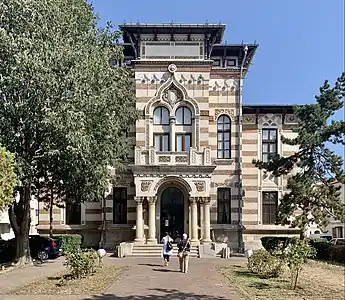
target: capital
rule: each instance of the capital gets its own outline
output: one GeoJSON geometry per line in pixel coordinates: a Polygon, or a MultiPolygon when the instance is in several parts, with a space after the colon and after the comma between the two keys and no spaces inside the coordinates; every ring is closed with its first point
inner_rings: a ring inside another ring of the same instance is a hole
{"type": "Polygon", "coordinates": [[[142,204],[144,200],[144,197],[139,196],[135,196],[134,199],[134,201],[138,204],[142,204]]]}
{"type": "Polygon", "coordinates": [[[189,203],[192,204],[197,204],[199,197],[189,197],[189,203]]]}
{"type": "Polygon", "coordinates": [[[149,196],[151,197],[147,197],[147,200],[149,204],[155,204],[157,201],[158,197],[156,196],[149,196]]]}

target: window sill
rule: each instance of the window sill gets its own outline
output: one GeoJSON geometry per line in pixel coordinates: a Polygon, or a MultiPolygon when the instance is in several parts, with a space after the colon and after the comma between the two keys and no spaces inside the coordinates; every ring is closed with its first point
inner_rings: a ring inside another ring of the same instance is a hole
{"type": "Polygon", "coordinates": [[[174,155],[174,154],[177,155],[175,154],[179,155],[177,154],[185,155],[189,154],[190,151],[157,151],[155,152],[159,155],[165,154],[163,155],[169,155],[167,154],[174,155]]]}
{"type": "Polygon", "coordinates": [[[232,165],[234,161],[234,159],[216,159],[214,162],[214,164],[219,165],[232,165]]]}

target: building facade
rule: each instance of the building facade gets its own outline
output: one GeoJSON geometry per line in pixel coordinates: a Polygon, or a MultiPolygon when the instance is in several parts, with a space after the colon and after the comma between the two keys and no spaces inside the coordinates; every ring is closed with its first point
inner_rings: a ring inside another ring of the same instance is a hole
{"type": "MultiPolygon", "coordinates": [[[[106,247],[112,248],[122,242],[133,242],[137,244],[154,244],[160,241],[166,231],[176,238],[186,231],[194,244],[217,242],[226,242],[232,249],[259,248],[262,235],[295,234],[292,229],[274,225],[278,202],[284,191],[285,181],[257,169],[251,162],[255,158],[267,160],[270,154],[291,155],[295,149],[281,143],[280,136],[293,137],[292,129],[296,122],[291,106],[243,105],[243,82],[258,46],[254,44],[222,44],[225,25],[199,24],[125,24],[120,27],[123,32],[124,61],[113,61],[115,66],[133,68],[135,83],[136,107],[140,113],[140,118],[130,130],[129,137],[132,149],[126,171],[118,175],[116,186],[110,186],[104,203],[85,203],[78,206],[58,209],[54,212],[54,229],[60,232],[79,232],[83,234],[86,245],[98,244],[103,230],[106,247]]],[[[49,228],[47,212],[40,210],[38,230],[43,233],[49,228]]]]}

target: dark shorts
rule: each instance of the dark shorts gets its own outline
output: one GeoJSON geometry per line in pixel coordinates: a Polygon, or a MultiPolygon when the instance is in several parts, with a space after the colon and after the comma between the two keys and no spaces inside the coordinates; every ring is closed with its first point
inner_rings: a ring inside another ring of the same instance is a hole
{"type": "Polygon", "coordinates": [[[165,260],[169,262],[170,255],[163,254],[164,261],[165,260]]]}

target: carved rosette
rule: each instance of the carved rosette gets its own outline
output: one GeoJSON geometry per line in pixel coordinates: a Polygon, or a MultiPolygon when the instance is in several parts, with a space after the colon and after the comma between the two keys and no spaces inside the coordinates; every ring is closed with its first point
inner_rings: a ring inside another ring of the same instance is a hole
{"type": "Polygon", "coordinates": [[[145,180],[146,181],[142,181],[141,184],[141,191],[146,192],[148,191],[153,181],[145,180]]]}
{"type": "Polygon", "coordinates": [[[196,186],[196,190],[199,192],[204,192],[205,190],[205,182],[203,181],[196,181],[198,182],[194,182],[195,186],[196,186]]]}

